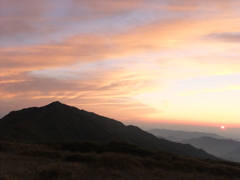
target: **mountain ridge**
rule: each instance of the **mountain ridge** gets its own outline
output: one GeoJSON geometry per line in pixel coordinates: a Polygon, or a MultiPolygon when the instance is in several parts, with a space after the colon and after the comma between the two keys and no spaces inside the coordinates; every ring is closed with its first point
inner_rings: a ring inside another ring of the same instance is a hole
{"type": "Polygon", "coordinates": [[[183,140],[188,139],[201,137],[206,136],[215,138],[220,139],[225,139],[225,137],[220,136],[216,134],[212,133],[199,132],[195,131],[193,132],[176,130],[160,129],[152,129],[148,131],[148,132],[160,138],[162,138],[175,142],[181,142],[183,140]]]}
{"type": "Polygon", "coordinates": [[[143,147],[153,148],[157,148],[174,153],[189,156],[202,158],[219,159],[201,150],[197,149],[192,146],[172,142],[165,140],[161,140],[149,133],[142,130],[138,127],[132,125],[126,126],[122,123],[113,119],[98,115],[94,113],[79,109],[75,107],[66,105],[57,101],[42,107],[35,107],[25,108],[21,110],[11,112],[0,120],[0,138],[5,138],[28,142],[56,142],[79,141],[95,141],[100,142],[119,141],[123,141],[143,147]]]}

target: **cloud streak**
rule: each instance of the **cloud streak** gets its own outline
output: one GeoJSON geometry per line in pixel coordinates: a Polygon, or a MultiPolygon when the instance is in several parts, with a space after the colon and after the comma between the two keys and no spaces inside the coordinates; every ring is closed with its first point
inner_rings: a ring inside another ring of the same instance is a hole
{"type": "Polygon", "coordinates": [[[207,38],[209,38],[220,41],[225,42],[239,43],[240,41],[240,32],[233,32],[229,33],[217,33],[208,35],[207,38]]]}
{"type": "MultiPolygon", "coordinates": [[[[208,112],[206,107],[201,111],[196,109],[215,104],[215,108],[211,108],[210,116],[193,121],[196,123],[209,122],[217,124],[218,112],[225,112],[227,116],[230,112],[216,105],[217,101],[224,103],[232,103],[227,98],[233,98],[228,91],[239,93],[239,84],[234,82],[224,87],[222,83],[225,76],[230,75],[230,81],[238,76],[240,67],[240,54],[238,50],[239,34],[236,30],[240,28],[240,15],[238,9],[240,3],[236,1],[195,1],[185,0],[180,2],[173,0],[156,1],[152,0],[130,1],[125,0],[119,1],[102,0],[98,1],[75,0],[71,1],[42,1],[36,2],[28,1],[2,0],[1,23],[0,77],[1,108],[0,117],[11,110],[26,106],[43,105],[51,101],[58,100],[108,116],[121,120],[164,121],[178,122],[182,121],[190,123],[196,117],[208,112]],[[210,77],[219,77],[221,86],[208,89],[204,88],[207,84],[197,85],[202,78],[209,84],[215,81],[210,77]],[[180,95],[191,92],[191,84],[198,90],[191,95],[192,99],[180,95]],[[200,94],[205,94],[210,100],[203,101],[200,94]],[[215,101],[210,97],[210,93],[216,93],[215,101]],[[201,104],[192,110],[192,106],[197,103],[201,104]],[[188,107],[194,113],[188,113],[188,107]],[[220,99],[225,94],[226,100],[220,99]]],[[[236,124],[235,118],[240,114],[234,110],[230,124],[236,124]]],[[[236,100],[231,105],[239,106],[236,100]]]]}

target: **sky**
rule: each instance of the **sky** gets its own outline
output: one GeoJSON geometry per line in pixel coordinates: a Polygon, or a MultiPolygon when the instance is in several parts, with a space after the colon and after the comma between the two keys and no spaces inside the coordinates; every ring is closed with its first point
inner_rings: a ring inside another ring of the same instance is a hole
{"type": "Polygon", "coordinates": [[[181,129],[196,131],[213,131],[222,134],[227,133],[240,138],[240,0],[135,0],[131,1],[127,0],[116,1],[110,0],[40,0],[1,0],[0,6],[0,119],[11,111],[33,106],[42,106],[57,101],[121,121],[125,124],[132,124],[137,125],[144,129],[158,128],[181,129]],[[219,129],[223,124],[226,129],[219,129]]]}

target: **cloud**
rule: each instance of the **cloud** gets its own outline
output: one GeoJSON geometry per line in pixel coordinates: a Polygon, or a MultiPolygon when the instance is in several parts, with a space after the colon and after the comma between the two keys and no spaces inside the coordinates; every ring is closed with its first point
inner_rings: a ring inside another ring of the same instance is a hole
{"type": "MultiPolygon", "coordinates": [[[[205,58],[208,63],[217,60],[212,60],[203,54],[199,57],[199,53],[210,53],[200,49],[203,45],[207,47],[211,45],[215,48],[216,44],[204,44],[207,42],[198,41],[198,37],[202,36],[211,32],[217,32],[221,27],[221,31],[225,31],[235,29],[239,25],[235,23],[238,18],[226,19],[222,17],[218,19],[212,17],[209,19],[198,19],[192,22],[192,18],[181,19],[168,19],[164,21],[156,22],[148,24],[148,26],[140,26],[118,33],[111,34],[93,33],[88,33],[73,35],[71,37],[59,39],[59,41],[50,43],[31,46],[14,47],[6,47],[1,49],[1,60],[2,78],[9,72],[13,72],[14,74],[18,74],[47,69],[56,68],[63,68],[67,66],[73,66],[77,64],[95,63],[109,59],[108,64],[119,59],[123,59],[135,58],[136,55],[150,54],[148,58],[146,55],[146,62],[150,62],[151,54],[160,53],[159,60],[161,64],[168,61],[179,62],[189,62],[192,60],[186,58],[191,50],[186,51],[190,46],[195,48],[198,53],[196,57],[195,54],[189,58],[200,59],[203,63],[205,58]],[[170,54],[165,57],[161,57],[161,52],[169,52],[174,52],[177,56],[172,59],[170,54]],[[223,22],[229,25],[222,27],[223,22]],[[178,56],[183,52],[187,53],[182,56],[178,56]],[[201,46],[195,46],[196,41],[201,46]]],[[[126,5],[126,2],[121,2],[124,3],[120,5],[122,9],[131,7],[126,5]]],[[[226,37],[226,34],[214,33],[218,37],[222,36],[226,37]]],[[[19,80],[17,78],[10,80],[11,82],[19,80]]],[[[72,73],[73,76],[78,76],[78,73],[72,73]]],[[[94,2],[89,3],[95,7],[94,2]]],[[[224,63],[229,60],[223,59],[224,63]]],[[[127,64],[122,67],[127,68],[127,64]]],[[[36,13],[36,16],[40,14],[42,13],[36,13]]]]}
{"type": "MultiPolygon", "coordinates": [[[[23,72],[35,70],[39,70],[49,68],[54,68],[72,65],[81,62],[94,62],[101,61],[105,59],[126,58],[139,54],[160,52],[172,50],[181,50],[197,43],[199,43],[197,38],[213,32],[212,35],[228,39],[238,38],[238,35],[233,35],[230,30],[238,28],[239,24],[235,23],[240,19],[237,17],[229,19],[218,15],[217,17],[209,17],[209,19],[197,19],[193,21],[194,17],[181,18],[177,19],[168,19],[152,22],[146,26],[144,25],[133,28],[126,31],[110,34],[98,32],[98,33],[90,32],[92,33],[74,34],[69,37],[61,36],[57,42],[46,43],[32,46],[27,45],[19,47],[19,46],[6,47],[1,49],[1,67],[6,71],[14,70],[23,72]],[[218,33],[219,29],[222,31],[230,31],[230,33],[226,34],[218,33]],[[227,24],[226,26],[222,26],[222,24],[227,24]]],[[[106,3],[106,6],[103,6],[104,9],[115,9],[115,5],[119,3],[120,9],[123,13],[125,9],[131,10],[133,5],[137,7],[146,2],[128,4],[126,1],[115,3],[112,2],[108,4],[109,1],[76,1],[76,3],[84,3],[89,6],[97,9],[92,11],[97,13],[100,3],[106,3]]],[[[36,11],[35,15],[29,17],[31,22],[35,17],[42,16],[47,4],[39,5],[41,10],[36,11]]],[[[166,1],[168,6],[182,6],[175,1],[166,1]]],[[[189,1],[182,2],[191,6],[195,6],[196,4],[189,1]]],[[[24,9],[22,4],[19,9],[24,9]]],[[[209,44],[201,44],[205,46],[209,46],[209,44]]],[[[27,16],[32,13],[26,12],[27,16]]],[[[33,8],[34,9],[36,5],[32,4],[33,8]]],[[[216,47],[216,43],[211,45],[216,47]]],[[[26,16],[23,11],[19,11],[22,13],[26,16]]],[[[216,3],[220,1],[213,1],[216,3]]],[[[71,7],[71,4],[67,6],[71,7]]]]}
{"type": "Polygon", "coordinates": [[[75,5],[85,5],[90,11],[95,13],[99,15],[104,14],[104,15],[109,14],[107,15],[114,14],[123,13],[127,11],[132,11],[136,8],[139,8],[140,5],[143,0],[137,1],[132,1],[124,0],[120,1],[102,0],[97,1],[79,0],[74,0],[75,5]]]}
{"type": "MultiPolygon", "coordinates": [[[[112,21],[108,22],[111,17],[118,16],[124,17],[125,13],[132,12],[134,7],[137,8],[140,1],[135,1],[131,2],[127,1],[110,1],[106,0],[94,1],[79,0],[71,1],[58,1],[54,0],[50,2],[46,0],[35,2],[27,0],[23,0],[19,2],[15,0],[3,0],[1,3],[1,16],[0,20],[1,24],[1,31],[0,38],[6,42],[6,45],[23,44],[34,44],[43,43],[54,41],[58,41],[58,38],[64,38],[70,35],[79,33],[80,32],[93,31],[89,28],[85,29],[85,26],[90,26],[94,29],[99,30],[97,26],[101,26],[105,23],[112,23],[117,24],[112,21]],[[17,39],[22,42],[16,42],[17,39]]],[[[119,17],[117,21],[122,21],[119,17]]]]}
{"type": "Polygon", "coordinates": [[[4,0],[2,1],[1,2],[1,19],[0,17],[1,25],[1,37],[12,36],[16,34],[16,33],[20,34],[22,33],[39,31],[37,27],[34,27],[34,24],[43,20],[43,14],[47,9],[47,5],[46,7],[43,1],[41,1],[35,2],[27,0],[21,1],[22,2],[15,0],[4,0]]]}
{"type": "MultiPolygon", "coordinates": [[[[123,71],[117,70],[119,71],[113,71],[105,72],[98,71],[97,76],[91,74],[91,72],[84,74],[89,77],[85,79],[68,79],[40,77],[27,74],[21,74],[22,78],[26,78],[22,81],[19,75],[10,78],[1,86],[0,91],[4,95],[1,99],[0,104],[6,104],[17,99],[22,101],[15,105],[18,106],[27,103],[27,106],[31,106],[36,102],[48,103],[51,101],[59,100],[68,104],[75,105],[80,108],[84,108],[86,110],[93,111],[97,113],[118,119],[119,115],[122,120],[131,118],[130,114],[144,112],[154,111],[154,108],[151,108],[131,98],[134,95],[143,92],[150,87],[145,87],[146,78],[142,80],[135,76],[130,76],[123,71]],[[18,78],[20,81],[13,81],[18,78]],[[135,89],[134,91],[130,91],[129,89],[135,89]],[[130,112],[127,115],[126,112],[130,112]],[[125,115],[120,115],[125,113],[125,115]]],[[[3,106],[1,111],[6,114],[9,107],[7,106],[3,106]]],[[[17,109],[16,107],[11,109],[17,109]]]]}
{"type": "Polygon", "coordinates": [[[71,35],[89,31],[98,31],[111,33],[120,29],[125,29],[129,27],[145,25],[153,21],[162,21],[178,19],[182,20],[187,19],[197,20],[200,18],[207,18],[221,14],[224,16],[226,15],[225,9],[229,9],[228,14],[234,10],[239,4],[238,2],[233,2],[216,0],[212,1],[193,1],[185,0],[180,2],[175,0],[161,1],[143,1],[129,1],[125,0],[121,1],[102,0],[96,1],[91,0],[57,1],[52,1],[50,2],[45,0],[37,2],[33,2],[28,0],[22,0],[21,3],[15,0],[4,0],[0,3],[2,8],[0,22],[1,20],[1,37],[6,43],[12,45],[17,44],[29,44],[48,43],[52,41],[59,41],[59,38],[67,38],[71,35]]]}
{"type": "MultiPolygon", "coordinates": [[[[28,68],[41,69],[47,67],[57,67],[65,65],[70,65],[78,62],[82,62],[97,61],[108,58],[115,58],[124,57],[139,53],[151,51],[160,50],[169,46],[173,46],[174,41],[182,41],[176,38],[171,41],[170,36],[177,32],[168,31],[168,29],[165,25],[164,27],[153,26],[148,29],[144,28],[140,30],[135,29],[129,32],[106,36],[108,35],[94,34],[88,34],[73,36],[65,40],[63,40],[59,43],[54,43],[47,45],[2,48],[1,51],[1,57],[2,68],[15,68],[30,69],[28,68]]],[[[181,36],[181,33],[178,34],[181,36]]]]}
{"type": "Polygon", "coordinates": [[[228,42],[239,43],[240,41],[240,32],[232,32],[228,33],[215,33],[207,35],[207,38],[216,40],[224,42],[228,42]]]}
{"type": "MultiPolygon", "coordinates": [[[[105,0],[93,1],[82,0],[66,1],[40,1],[36,2],[25,0],[21,1],[4,0],[2,4],[3,9],[1,16],[1,42],[0,91],[2,95],[1,102],[4,106],[4,113],[11,109],[15,109],[19,106],[25,107],[33,104],[44,105],[51,101],[58,100],[108,116],[124,119],[143,119],[160,118],[162,113],[161,104],[165,98],[171,101],[166,100],[171,106],[175,103],[181,107],[181,101],[177,102],[169,96],[175,93],[174,88],[182,79],[191,79],[201,76],[216,76],[235,73],[239,71],[239,56],[237,43],[224,43],[234,41],[238,42],[239,34],[235,29],[240,29],[239,18],[237,6],[239,2],[214,0],[210,1],[195,1],[185,0],[181,1],[169,0],[157,1],[153,0],[131,1],[124,0],[120,1],[105,0]],[[149,94],[142,102],[135,98],[145,94],[149,94]],[[160,92],[172,90],[168,95],[160,92]],[[222,40],[223,43],[216,42],[215,40],[222,40]],[[152,104],[148,97],[153,99],[152,104]]],[[[237,88],[230,83],[229,88],[237,88]]],[[[188,99],[191,105],[192,100],[188,99]]],[[[174,114],[172,110],[169,114],[174,114]]]]}

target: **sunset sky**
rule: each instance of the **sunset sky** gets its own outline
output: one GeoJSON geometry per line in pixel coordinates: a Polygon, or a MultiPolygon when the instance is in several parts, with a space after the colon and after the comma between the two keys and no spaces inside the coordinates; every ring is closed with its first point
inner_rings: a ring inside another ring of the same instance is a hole
{"type": "Polygon", "coordinates": [[[198,131],[197,127],[216,128],[221,132],[232,128],[232,133],[240,132],[240,1],[234,0],[125,0],[118,1],[108,0],[1,0],[0,7],[0,118],[4,116],[11,111],[31,106],[42,106],[57,101],[121,121],[126,124],[136,124],[143,128],[166,127],[170,129],[171,125],[181,128],[189,126],[196,127],[190,130],[198,131]],[[223,124],[226,128],[221,130],[223,124]]]}

